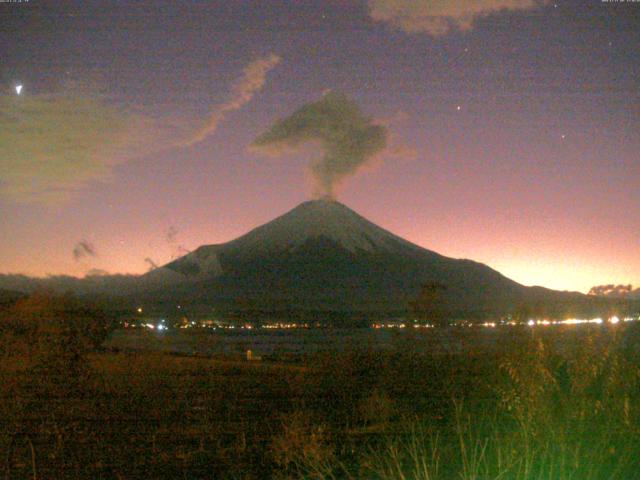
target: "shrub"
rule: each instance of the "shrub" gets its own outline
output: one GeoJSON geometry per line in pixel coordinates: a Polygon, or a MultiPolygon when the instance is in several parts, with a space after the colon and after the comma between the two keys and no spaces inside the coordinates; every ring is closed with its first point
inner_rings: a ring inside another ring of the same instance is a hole
{"type": "Polygon", "coordinates": [[[311,412],[297,411],[283,416],[282,429],[272,440],[270,449],[273,460],[281,471],[296,478],[332,478],[331,474],[336,460],[325,424],[314,424],[311,412]]]}

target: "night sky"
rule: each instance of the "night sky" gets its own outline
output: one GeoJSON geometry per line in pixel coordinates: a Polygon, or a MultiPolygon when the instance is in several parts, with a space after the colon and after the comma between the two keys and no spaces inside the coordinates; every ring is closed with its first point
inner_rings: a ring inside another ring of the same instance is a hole
{"type": "Polygon", "coordinates": [[[457,1],[386,0],[318,1],[53,2],[26,0],[0,3],[0,272],[30,274],[142,273],[198,246],[228,241],[296,206],[314,195],[313,167],[324,152],[317,138],[300,137],[296,148],[258,148],[275,123],[308,104],[336,98],[360,109],[361,130],[377,134],[370,153],[334,184],[336,198],[375,223],[419,245],[447,256],[481,261],[520,283],[587,292],[593,284],[640,283],[640,2],[499,0],[457,1]]]}

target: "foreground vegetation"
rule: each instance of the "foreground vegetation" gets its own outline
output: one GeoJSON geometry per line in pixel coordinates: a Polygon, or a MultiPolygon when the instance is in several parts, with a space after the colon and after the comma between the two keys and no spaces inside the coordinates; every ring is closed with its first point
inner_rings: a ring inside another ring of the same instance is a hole
{"type": "Polygon", "coordinates": [[[421,354],[410,335],[403,336],[392,351],[359,350],[302,356],[283,361],[248,362],[226,358],[189,358],[160,353],[98,351],[94,349],[110,331],[110,321],[100,311],[69,298],[38,296],[22,301],[3,313],[0,421],[0,472],[7,478],[176,479],[353,478],[390,479],[635,479],[640,468],[640,332],[636,325],[565,327],[552,333],[532,329],[513,330],[508,347],[491,353],[470,351],[467,355],[421,354]],[[567,335],[572,341],[558,342],[553,334],[567,335]]]}

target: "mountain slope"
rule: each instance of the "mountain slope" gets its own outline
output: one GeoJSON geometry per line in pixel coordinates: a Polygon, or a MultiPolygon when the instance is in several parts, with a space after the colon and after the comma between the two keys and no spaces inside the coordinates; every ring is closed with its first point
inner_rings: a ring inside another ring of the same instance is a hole
{"type": "Polygon", "coordinates": [[[523,302],[548,300],[563,301],[578,295],[524,287],[483,264],[471,261],[448,258],[413,244],[375,225],[342,204],[329,200],[317,200],[302,203],[291,211],[227,243],[204,246],[144,276],[143,280],[148,286],[149,298],[159,298],[166,302],[187,302],[231,310],[238,309],[269,312],[299,310],[364,311],[406,311],[425,285],[436,284],[442,287],[437,301],[450,315],[477,315],[512,310],[523,302]]]}

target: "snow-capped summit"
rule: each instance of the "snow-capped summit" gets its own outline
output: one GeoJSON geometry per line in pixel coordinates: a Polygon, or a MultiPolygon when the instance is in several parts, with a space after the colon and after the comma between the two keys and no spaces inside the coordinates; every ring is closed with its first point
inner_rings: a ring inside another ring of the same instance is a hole
{"type": "Polygon", "coordinates": [[[166,271],[176,272],[191,278],[223,274],[225,270],[222,258],[245,262],[255,259],[264,259],[285,254],[292,255],[301,249],[324,243],[354,255],[361,254],[393,254],[403,256],[412,256],[419,252],[437,255],[399,237],[367,220],[343,204],[331,199],[321,199],[303,202],[288,212],[265,224],[227,243],[203,246],[155,271],[154,277],[162,275],[169,279],[177,278],[174,274],[168,275],[166,271]]]}
{"type": "Polygon", "coordinates": [[[341,203],[330,199],[320,199],[302,203],[287,213],[262,226],[258,227],[230,243],[232,247],[247,249],[254,253],[296,248],[310,240],[323,237],[332,241],[353,253],[360,251],[379,252],[396,250],[400,247],[409,248],[420,248],[407,241],[375,225],[341,203]]]}

